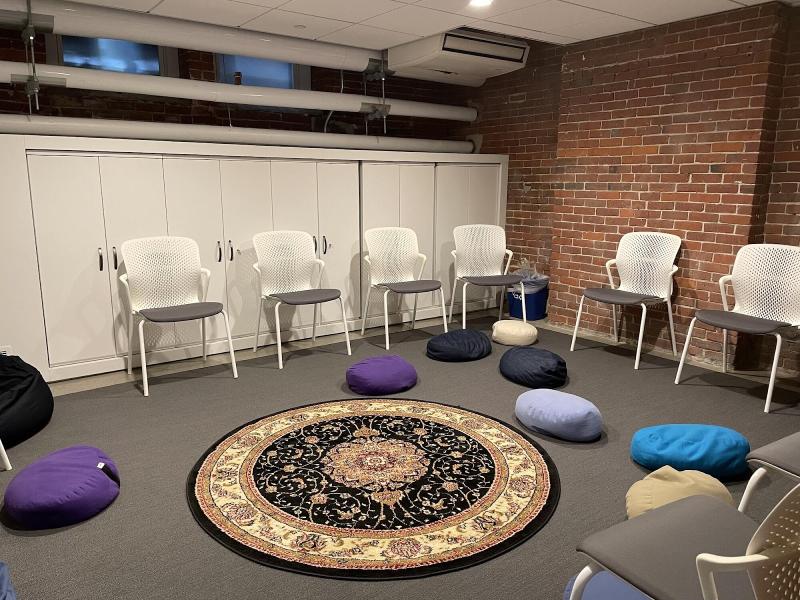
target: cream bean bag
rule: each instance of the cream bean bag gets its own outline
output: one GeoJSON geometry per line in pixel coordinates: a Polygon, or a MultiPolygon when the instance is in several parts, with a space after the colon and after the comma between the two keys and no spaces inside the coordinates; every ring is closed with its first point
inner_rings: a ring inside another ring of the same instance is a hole
{"type": "Polygon", "coordinates": [[[702,472],[692,470],[678,471],[670,466],[664,466],[646,476],[644,479],[633,484],[626,494],[626,507],[628,518],[633,518],[653,509],[690,496],[699,495],[709,495],[720,499],[728,503],[733,504],[732,496],[725,486],[717,479],[702,472]]]}
{"type": "Polygon", "coordinates": [[[532,324],[514,320],[499,320],[492,325],[492,340],[500,344],[512,346],[524,346],[533,344],[538,339],[538,331],[532,324]]]}

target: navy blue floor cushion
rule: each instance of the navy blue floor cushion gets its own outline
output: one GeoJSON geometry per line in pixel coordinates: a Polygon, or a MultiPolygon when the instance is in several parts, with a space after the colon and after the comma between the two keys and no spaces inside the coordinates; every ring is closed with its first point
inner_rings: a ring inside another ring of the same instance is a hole
{"type": "Polygon", "coordinates": [[[39,371],[16,356],[0,356],[0,438],[6,448],[12,447],[31,437],[47,425],[52,415],[54,406],[51,391],[39,371]]]}
{"type": "Polygon", "coordinates": [[[458,329],[431,338],[427,345],[427,356],[432,359],[447,362],[463,362],[477,360],[483,358],[491,353],[492,347],[491,342],[485,334],[477,330],[465,329],[458,329]]]}
{"type": "Polygon", "coordinates": [[[502,375],[514,382],[533,389],[544,388],[556,388],[565,384],[567,377],[567,369],[565,360],[555,353],[542,349],[530,347],[514,347],[505,352],[500,361],[499,368],[502,375]]]}

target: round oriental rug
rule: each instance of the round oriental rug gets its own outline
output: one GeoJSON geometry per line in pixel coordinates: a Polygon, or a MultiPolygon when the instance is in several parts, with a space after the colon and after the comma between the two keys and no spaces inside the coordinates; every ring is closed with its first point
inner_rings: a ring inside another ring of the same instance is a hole
{"type": "Polygon", "coordinates": [[[309,574],[352,579],[381,579],[419,577],[463,568],[493,558],[524,541],[542,527],[552,515],[559,498],[559,476],[549,456],[532,441],[512,427],[475,412],[436,403],[399,399],[353,399],[310,405],[261,418],[226,435],[200,459],[188,478],[187,495],[194,516],[212,537],[245,557],[268,565],[309,574]]]}

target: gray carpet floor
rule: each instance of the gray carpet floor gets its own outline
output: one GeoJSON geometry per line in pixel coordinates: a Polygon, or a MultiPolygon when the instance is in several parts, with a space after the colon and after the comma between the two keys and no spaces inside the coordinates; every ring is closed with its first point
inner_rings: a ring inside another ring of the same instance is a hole
{"type": "MultiPolygon", "coordinates": [[[[385,582],[351,582],[294,574],[251,562],[217,544],[192,518],[185,500],[185,481],[194,463],[214,441],[241,424],[267,414],[313,402],[352,397],[344,379],[346,367],[355,360],[382,353],[381,336],[355,342],[351,359],[340,344],[289,354],[285,369],[279,373],[274,356],[239,363],[240,379],[233,381],[227,367],[215,367],[151,379],[151,396],[145,399],[132,383],[57,398],[54,418],[47,429],[9,452],[18,469],[44,454],[67,445],[83,443],[99,446],[115,458],[122,474],[122,494],[108,510],[86,523],[63,529],[31,534],[0,528],[0,560],[7,562],[21,600],[154,599],[428,599],[449,600],[479,598],[560,599],[566,583],[585,563],[573,548],[585,535],[625,519],[625,491],[646,473],[628,458],[630,436],[640,427],[667,422],[714,423],[741,430],[755,448],[800,429],[800,413],[793,393],[777,389],[775,413],[762,414],[765,385],[692,367],[685,369],[686,383],[674,386],[675,362],[644,355],[640,372],[633,371],[632,351],[585,340],[570,354],[568,336],[543,330],[538,345],[566,357],[571,378],[564,390],[587,397],[597,404],[606,419],[606,436],[594,443],[578,445],[534,435],[558,466],[562,488],[561,502],[549,524],[524,544],[493,560],[462,571],[420,579],[385,582]]],[[[462,406],[514,423],[514,399],[525,389],[505,380],[497,370],[504,347],[495,345],[493,353],[483,361],[461,364],[438,363],[424,357],[428,331],[393,333],[391,349],[417,366],[420,383],[402,396],[462,406]]],[[[773,479],[761,489],[748,513],[759,520],[789,487],[786,481],[773,479]]],[[[745,486],[739,482],[729,487],[737,500],[745,486]]],[[[0,492],[15,473],[0,473],[0,492]]],[[[488,330],[491,320],[480,320],[471,325],[488,330]]]]}

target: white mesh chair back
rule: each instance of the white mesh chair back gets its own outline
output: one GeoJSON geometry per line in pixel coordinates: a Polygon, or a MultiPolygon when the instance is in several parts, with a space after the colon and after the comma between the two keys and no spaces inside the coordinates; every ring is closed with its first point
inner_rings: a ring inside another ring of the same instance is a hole
{"type": "Polygon", "coordinates": [[[370,278],[372,284],[394,283],[410,281],[417,279],[415,271],[419,258],[419,253],[417,235],[412,229],[399,227],[382,227],[365,230],[365,240],[370,262],[370,278]]]}
{"type": "Polygon", "coordinates": [[[763,554],[774,558],[751,569],[750,576],[756,596],[760,600],[800,600],[800,486],[797,486],[786,495],[764,520],[749,543],[746,555],[763,554]]]}
{"type": "Polygon", "coordinates": [[[762,318],[785,322],[795,325],[800,325],[800,247],[774,244],[753,244],[742,247],[737,254],[732,271],[732,282],[736,304],[734,311],[762,318]]]}
{"type": "Polygon", "coordinates": [[[271,231],[257,234],[252,238],[261,274],[261,285],[262,295],[268,295],[308,290],[315,287],[313,280],[317,263],[312,235],[302,231],[271,231]]]}
{"type": "Polygon", "coordinates": [[[193,239],[183,237],[160,236],[128,240],[121,245],[121,253],[126,269],[132,310],[137,312],[144,309],[184,305],[201,301],[201,263],[198,245],[193,239]]]}
{"type": "Polygon", "coordinates": [[[476,224],[455,227],[453,231],[456,254],[456,277],[501,275],[504,271],[504,262],[506,247],[505,231],[502,227],[494,225],[476,224]]]}
{"type": "Polygon", "coordinates": [[[666,298],[670,295],[674,262],[681,244],[681,238],[675,235],[659,232],[632,232],[623,235],[619,243],[616,258],[616,264],[620,278],[620,290],[666,298]]]}

